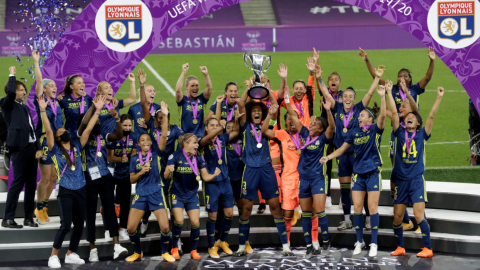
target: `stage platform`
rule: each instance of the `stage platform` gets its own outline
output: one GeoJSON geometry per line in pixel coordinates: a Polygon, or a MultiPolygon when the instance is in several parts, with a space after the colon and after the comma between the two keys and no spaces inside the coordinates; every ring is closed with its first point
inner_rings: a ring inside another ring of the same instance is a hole
{"type": "MultiPolygon", "coordinates": [[[[442,252],[446,255],[480,255],[480,185],[472,184],[437,182],[428,181],[427,186],[429,203],[427,204],[426,215],[431,228],[432,245],[434,252],[442,252]]],[[[45,260],[50,254],[55,233],[59,226],[59,221],[56,198],[52,197],[49,204],[49,213],[52,221],[38,228],[8,229],[0,227],[0,267],[6,262],[25,263],[29,261],[45,260]]],[[[260,246],[280,247],[280,242],[274,222],[267,206],[265,213],[261,215],[256,214],[257,201],[250,219],[251,227],[250,241],[253,247],[260,246]]],[[[338,206],[340,194],[338,180],[332,180],[332,196],[334,205],[326,210],[329,220],[329,230],[332,246],[348,247],[351,256],[355,239],[355,230],[337,231],[336,227],[343,218],[343,212],[338,206]]],[[[396,247],[392,229],[393,211],[389,181],[384,179],[379,209],[380,218],[379,243],[380,248],[387,250],[392,250],[396,247]]],[[[149,219],[149,226],[146,237],[142,239],[142,245],[146,255],[153,256],[160,254],[159,229],[158,224],[153,215],[149,219]]],[[[96,225],[97,245],[99,256],[108,260],[112,260],[113,244],[105,241],[103,225],[99,212],[96,225]]],[[[404,233],[406,248],[410,255],[416,254],[423,245],[421,237],[410,231],[404,233]]],[[[300,246],[305,244],[300,220],[292,229],[291,242],[292,246],[300,246]]],[[[228,240],[232,247],[238,245],[238,209],[234,207],[234,219],[228,240]]],[[[201,212],[201,233],[199,247],[204,249],[207,245],[205,226],[207,214],[202,207],[201,212]]],[[[182,232],[182,240],[185,244],[184,249],[189,251],[189,242],[190,226],[187,215],[182,232]]],[[[88,258],[89,246],[85,239],[85,230],[78,252],[82,258],[88,258]]],[[[17,223],[23,224],[23,194],[21,194],[17,218],[17,223]]],[[[0,193],[0,214],[4,213],[6,193],[0,193]]],[[[69,234],[60,253],[62,261],[68,246],[69,234]]],[[[122,239],[121,244],[133,252],[130,242],[122,239]]],[[[370,232],[365,231],[365,242],[370,243],[370,232]]],[[[204,205],[203,196],[199,188],[200,205],[204,205]]],[[[144,263],[148,263],[150,268],[154,264],[151,259],[146,259],[144,263]]],[[[181,262],[171,269],[184,269],[181,262]]],[[[203,268],[213,268],[202,262],[203,268]]],[[[156,261],[156,268],[164,265],[156,261]]],[[[413,211],[408,208],[414,222],[413,211]]],[[[408,268],[395,268],[398,269],[417,269],[404,266],[408,268]]],[[[408,262],[411,267],[415,264],[408,262]]],[[[389,268],[374,268],[378,269],[391,269],[389,268]]],[[[232,269],[229,264],[226,268],[232,269]]]]}

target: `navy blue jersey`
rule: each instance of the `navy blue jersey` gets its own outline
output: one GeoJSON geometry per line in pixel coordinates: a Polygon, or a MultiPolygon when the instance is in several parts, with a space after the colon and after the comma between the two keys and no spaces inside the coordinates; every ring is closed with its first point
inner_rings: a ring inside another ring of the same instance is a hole
{"type": "MultiPolygon", "coordinates": [[[[59,102],[55,99],[52,100],[52,104],[48,102],[47,98],[45,96],[45,101],[47,102],[46,113],[50,123],[52,131],[55,133],[56,130],[63,127],[63,116],[61,107],[59,106],[59,102]],[[56,118],[54,112],[54,108],[53,110],[52,105],[55,107],[55,110],[57,114],[56,118]]],[[[37,114],[39,116],[38,121],[35,132],[38,137],[39,137],[46,132],[42,121],[42,116],[40,112],[40,108],[36,99],[34,99],[33,103],[34,103],[37,114]]]]}
{"type": "MultiPolygon", "coordinates": [[[[131,106],[128,111],[128,115],[130,115],[133,119],[133,123],[132,132],[133,132],[138,136],[143,133],[147,133],[146,132],[143,128],[139,127],[137,122],[139,119],[144,121],[144,117],[141,103],[137,103],[137,104],[131,106]]],[[[155,113],[159,108],[160,110],[160,105],[153,103],[153,114],[151,111],[151,119],[155,118],[155,113]]]]}
{"type": "Polygon", "coordinates": [[[262,148],[257,148],[257,143],[254,133],[250,124],[251,123],[245,120],[245,124],[241,127],[242,137],[244,142],[242,150],[242,159],[247,166],[254,167],[261,167],[271,161],[269,141],[264,137],[261,131],[261,125],[256,126],[254,125],[256,133],[261,135],[261,140],[262,148]]]}
{"type": "MultiPolygon", "coordinates": [[[[221,113],[221,119],[223,120],[227,120],[227,114],[229,115],[232,111],[233,109],[232,119],[234,120],[235,118],[235,112],[238,108],[238,104],[236,103],[235,103],[232,105],[228,104],[228,109],[227,111],[227,106],[225,105],[225,101],[222,102],[221,113]]],[[[217,102],[218,101],[215,101],[210,108],[210,111],[216,114],[217,102]]]]}
{"type": "MultiPolygon", "coordinates": [[[[164,156],[167,157],[171,155],[175,150],[175,145],[176,141],[180,136],[185,134],[183,130],[179,127],[176,125],[170,125],[169,130],[167,134],[167,141],[166,146],[164,152],[164,156]]],[[[157,132],[158,130],[158,135],[162,136],[162,133],[161,128],[156,128],[154,124],[154,120],[152,117],[147,126],[148,129],[147,132],[150,136],[152,141],[156,145],[158,146],[158,143],[160,138],[157,138],[157,132]]],[[[166,160],[163,160],[162,165],[163,166],[167,165],[166,164],[166,160]]],[[[164,119],[165,121],[168,119],[164,119]]]]}
{"type": "Polygon", "coordinates": [[[72,147],[73,145],[75,170],[73,172],[67,165],[67,161],[65,156],[58,145],[56,143],[51,151],[53,153],[52,160],[55,166],[58,182],[59,180],[59,185],[70,190],[77,190],[85,186],[86,184],[84,173],[82,169],[82,160],[81,158],[82,146],[79,140],[73,139],[71,142],[72,147]],[[67,168],[64,167],[67,166],[67,168]]]}
{"type": "MultiPolygon", "coordinates": [[[[327,150],[328,146],[331,142],[331,140],[328,140],[325,134],[322,134],[312,143],[302,150],[300,158],[297,169],[301,179],[315,179],[320,176],[326,178],[326,164],[322,165],[319,161],[321,158],[327,155],[327,150]]],[[[304,126],[301,130],[300,135],[302,139],[302,145],[306,145],[305,144],[309,135],[309,130],[304,126]]]]}
{"type": "MultiPolygon", "coordinates": [[[[221,174],[211,181],[214,182],[218,182],[228,180],[228,173],[227,162],[228,162],[226,154],[226,146],[229,140],[230,136],[229,134],[223,134],[216,136],[219,140],[221,148],[222,158],[221,156],[222,164],[217,163],[219,160],[217,152],[213,144],[208,143],[199,149],[204,158],[206,165],[207,170],[209,174],[214,174],[217,167],[221,170],[221,174]]],[[[214,140],[214,144],[217,145],[217,144],[214,140]]]]}
{"type": "MultiPolygon", "coordinates": [[[[101,125],[101,132],[102,134],[113,133],[116,131],[116,123],[115,118],[112,117],[110,113],[108,108],[104,105],[101,111],[99,116],[99,120],[101,125]]],[[[114,109],[117,110],[119,116],[120,116],[120,112],[119,112],[124,106],[124,101],[122,100],[117,100],[119,101],[118,105],[114,109]]]]}
{"type": "MultiPolygon", "coordinates": [[[[348,117],[349,112],[345,112],[344,109],[343,104],[336,102],[334,108],[332,112],[334,114],[335,122],[335,126],[336,128],[334,138],[334,145],[339,149],[343,144],[348,134],[350,134],[354,128],[358,128],[359,126],[358,118],[360,114],[365,108],[362,101],[358,102],[360,103],[355,104],[353,109],[354,111],[349,121],[347,128],[348,129],[347,133],[343,133],[344,125],[343,121],[344,117],[348,117]]],[[[353,152],[353,147],[351,147],[345,152],[353,152]]]]}
{"type": "MultiPolygon", "coordinates": [[[[334,99],[337,98],[337,100],[336,101],[341,104],[342,104],[342,102],[343,90],[339,90],[338,95],[334,97],[334,99]]],[[[321,117],[328,119],[328,115],[326,110],[323,108],[323,104],[321,104],[321,117]]],[[[326,102],[326,98],[324,97],[322,92],[320,91],[319,90],[321,98],[322,96],[322,101],[325,102],[326,102]]]]}
{"type": "Polygon", "coordinates": [[[198,100],[198,104],[197,119],[196,117],[197,124],[193,124],[194,119],[193,115],[192,106],[197,102],[191,98],[190,102],[186,95],[184,95],[182,100],[177,103],[179,110],[179,114],[181,117],[181,125],[182,130],[186,133],[191,133],[195,134],[198,138],[202,137],[205,128],[204,123],[204,109],[208,101],[202,93],[196,100],[198,100]]]}
{"type": "Polygon", "coordinates": [[[242,140],[238,140],[238,141],[234,143],[237,148],[237,150],[239,146],[240,154],[240,155],[237,153],[235,149],[233,144],[229,143],[227,144],[226,151],[226,155],[229,179],[232,181],[237,181],[242,180],[243,173],[245,166],[245,164],[240,157],[243,146],[242,140]]]}
{"type": "MultiPolygon", "coordinates": [[[[419,85],[419,83],[413,85],[411,85],[409,89],[410,93],[412,97],[416,102],[418,107],[419,101],[419,95],[425,92],[425,89],[421,89],[419,85]]],[[[397,112],[399,112],[399,110],[403,101],[401,96],[400,93],[399,86],[397,85],[393,85],[392,90],[392,94],[396,104],[397,112]]]]}
{"type": "MultiPolygon", "coordinates": [[[[183,149],[179,149],[172,154],[168,157],[167,166],[171,165],[175,165],[175,170],[173,173],[173,181],[171,181],[171,186],[169,192],[181,198],[189,198],[193,196],[197,193],[199,187],[199,183],[196,179],[196,176],[193,171],[188,162],[185,158],[183,153],[183,149]]],[[[205,168],[206,164],[202,156],[200,155],[195,155],[197,162],[197,166],[200,174],[201,169],[205,168]]]]}
{"type": "MultiPolygon", "coordinates": [[[[67,95],[59,102],[60,106],[63,110],[64,120],[64,128],[70,133],[72,137],[76,137],[79,124],[79,118],[81,114],[81,109],[82,97],[76,98],[72,95],[67,95]]],[[[93,99],[88,95],[83,97],[83,103],[84,109],[83,113],[86,113],[93,103],[93,99]]]]}
{"type": "Polygon", "coordinates": [[[365,132],[359,127],[357,127],[350,131],[345,139],[345,143],[352,144],[355,151],[354,166],[352,171],[356,174],[363,174],[374,170],[381,166],[383,162],[381,156],[380,151],[380,147],[381,139],[384,129],[379,129],[377,124],[373,124],[370,129],[365,132]]]}
{"type": "MultiPolygon", "coordinates": [[[[138,145],[138,136],[134,133],[130,133],[127,140],[122,139],[115,142],[108,142],[106,146],[108,150],[114,150],[114,157],[123,157],[126,153],[126,155],[130,161],[131,155],[133,149],[137,149],[138,145]]],[[[116,162],[118,163],[114,163],[115,167],[114,172],[114,178],[119,179],[125,178],[125,177],[129,176],[129,163],[116,162]]]]}
{"type": "MultiPolygon", "coordinates": [[[[162,189],[163,185],[163,176],[160,175],[161,167],[161,152],[157,147],[156,149],[152,148],[151,155],[148,161],[151,167],[150,171],[141,176],[137,182],[136,189],[136,194],[140,196],[147,196],[153,194],[158,191],[162,189]]],[[[131,158],[130,163],[130,173],[139,173],[142,169],[143,166],[140,161],[139,154],[136,154],[131,158]]],[[[142,155],[142,160],[145,165],[147,154],[142,155]]]]}
{"type": "Polygon", "coordinates": [[[83,157],[87,164],[93,161],[96,161],[98,168],[102,177],[103,176],[110,174],[110,172],[107,166],[107,162],[106,143],[105,137],[109,135],[104,136],[100,133],[101,149],[102,156],[98,158],[97,151],[97,137],[95,136],[90,135],[89,139],[84,148],[83,157]]]}
{"type": "MultiPolygon", "coordinates": [[[[395,147],[396,149],[394,157],[394,165],[392,175],[397,177],[402,180],[414,180],[425,173],[425,145],[431,136],[426,134],[425,129],[422,127],[418,130],[410,146],[409,152],[407,154],[407,150],[405,136],[405,129],[400,125],[394,134],[395,138],[395,147]]],[[[411,140],[413,133],[408,131],[408,136],[411,140]]]]}

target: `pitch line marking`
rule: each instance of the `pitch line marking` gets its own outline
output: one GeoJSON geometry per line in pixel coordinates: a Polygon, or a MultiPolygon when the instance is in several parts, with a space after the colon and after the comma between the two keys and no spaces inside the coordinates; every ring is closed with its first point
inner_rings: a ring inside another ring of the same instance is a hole
{"type": "Polygon", "coordinates": [[[168,84],[166,80],[161,77],[154,69],[144,58],[142,61],[142,62],[153,74],[166,88],[174,97],[175,95],[175,90],[168,84]]]}

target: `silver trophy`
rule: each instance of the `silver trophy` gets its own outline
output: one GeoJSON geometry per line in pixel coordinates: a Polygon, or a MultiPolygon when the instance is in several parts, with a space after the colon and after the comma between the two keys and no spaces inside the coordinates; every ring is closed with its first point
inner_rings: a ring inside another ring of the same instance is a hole
{"type": "Polygon", "coordinates": [[[244,53],[244,60],[245,64],[250,70],[254,71],[255,79],[251,88],[247,90],[248,92],[248,96],[254,99],[261,99],[265,98],[269,96],[269,90],[265,86],[265,85],[261,83],[261,77],[269,68],[271,64],[271,56],[268,56],[256,54],[250,54],[244,53]]]}

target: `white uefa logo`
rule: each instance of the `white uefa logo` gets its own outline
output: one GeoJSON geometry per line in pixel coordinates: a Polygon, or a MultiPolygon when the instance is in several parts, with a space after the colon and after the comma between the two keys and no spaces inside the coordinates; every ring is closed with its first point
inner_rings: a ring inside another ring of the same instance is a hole
{"type": "Polygon", "coordinates": [[[119,52],[131,52],[139,49],[148,41],[152,33],[153,25],[153,19],[149,9],[141,0],[106,0],[99,9],[96,15],[95,22],[96,32],[100,41],[110,49],[119,52]]]}
{"type": "Polygon", "coordinates": [[[429,32],[436,42],[445,47],[453,49],[458,49],[467,47],[476,42],[480,35],[480,20],[476,15],[480,15],[480,2],[477,0],[436,0],[430,8],[427,20],[429,32]]]}

